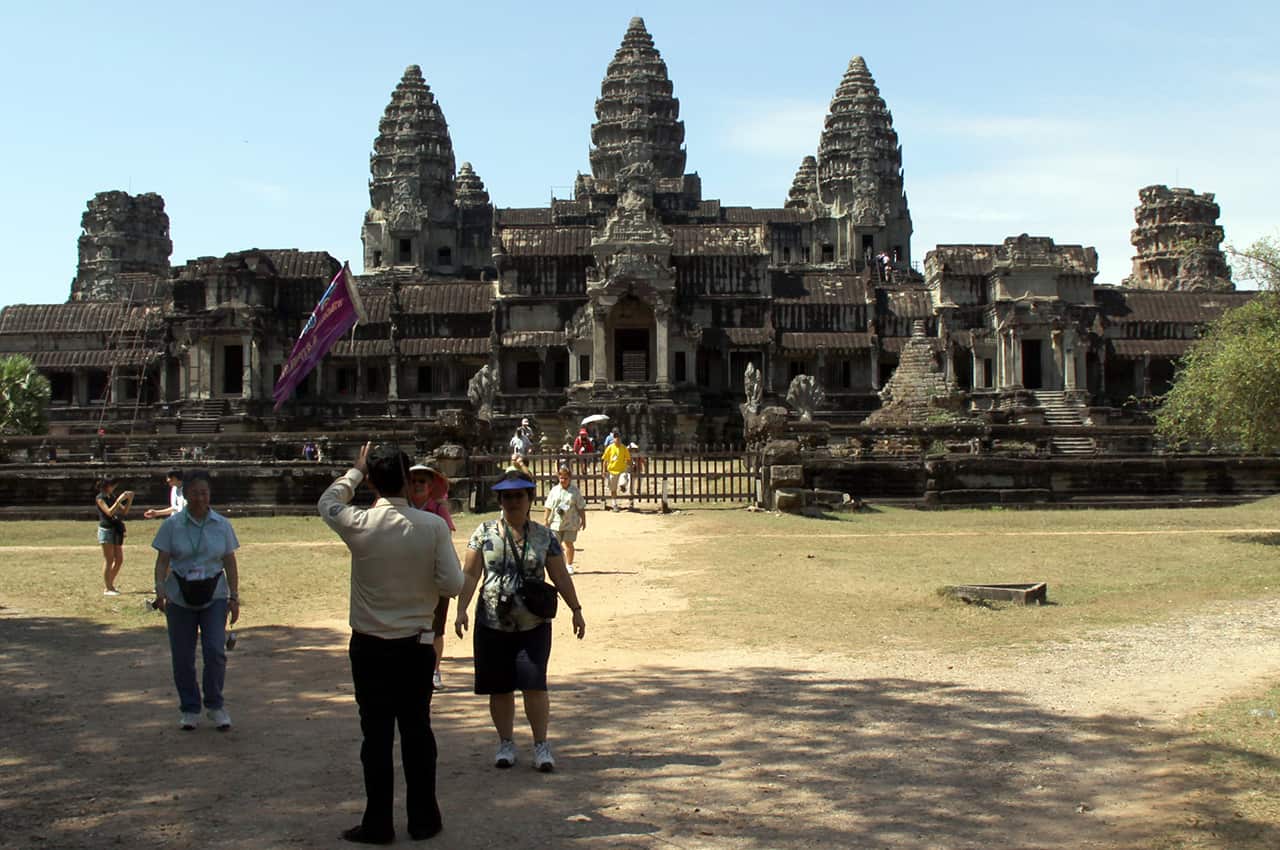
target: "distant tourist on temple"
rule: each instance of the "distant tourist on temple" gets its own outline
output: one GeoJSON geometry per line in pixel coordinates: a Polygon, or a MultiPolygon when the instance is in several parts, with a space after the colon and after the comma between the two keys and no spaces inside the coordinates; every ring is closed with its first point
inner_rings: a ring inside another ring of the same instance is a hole
{"type": "Polygon", "coordinates": [[[471,625],[467,606],[474,594],[479,593],[473,636],[476,694],[488,695],[490,715],[500,740],[493,764],[499,768],[511,768],[518,760],[514,742],[515,690],[522,691],[524,711],[533,737],[533,767],[545,773],[556,767],[548,739],[549,712],[547,671],[552,642],[551,616],[557,594],[571,610],[574,635],[583,639],[586,626],[572,577],[568,574],[559,540],[548,528],[529,519],[536,484],[519,470],[508,469],[492,489],[497,493],[502,511],[500,519],[484,521],[470,537],[464,570],[465,580],[455,618],[455,631],[460,639],[471,625]],[[545,591],[544,576],[554,585],[554,595],[536,594],[528,587],[536,581],[538,589],[545,591]]]}
{"type": "Polygon", "coordinates": [[[147,509],[144,513],[144,517],[148,519],[168,517],[181,511],[187,505],[183,492],[182,470],[175,468],[169,470],[166,474],[166,483],[169,487],[169,507],[157,509],[147,509]]]}
{"type": "MultiPolygon", "coordinates": [[[[457,531],[448,504],[449,480],[443,473],[427,463],[419,463],[409,468],[410,477],[409,504],[417,509],[436,514],[445,520],[451,532],[457,531]]],[[[432,626],[436,656],[433,683],[435,689],[442,689],[441,663],[444,645],[444,632],[446,628],[450,597],[441,596],[434,612],[432,626]]]]}
{"type": "Polygon", "coordinates": [[[576,484],[572,484],[572,474],[568,465],[561,465],[558,471],[558,482],[547,495],[544,505],[545,511],[544,523],[554,533],[564,549],[567,570],[570,575],[574,574],[575,546],[578,533],[586,530],[586,517],[587,503],[576,484]]]}
{"type": "Polygon", "coordinates": [[[114,477],[106,475],[97,482],[97,493],[95,504],[99,516],[97,539],[102,548],[104,559],[103,575],[105,596],[120,596],[115,581],[123,564],[124,554],[123,547],[126,530],[124,519],[133,504],[134,492],[127,489],[112,501],[118,483],[114,477]]]}
{"type": "Polygon", "coordinates": [[[228,731],[233,723],[225,707],[223,689],[225,684],[228,613],[231,625],[239,620],[238,540],[229,520],[211,509],[210,475],[202,469],[187,473],[183,490],[188,501],[182,510],[164,519],[151,545],[157,552],[155,567],[156,597],[152,605],[166,614],[173,675],[180,702],[180,729],[190,732],[198,726],[202,704],[211,723],[220,731],[228,731]],[[196,650],[198,637],[203,661],[203,696],[196,672],[196,650]]]}
{"type": "Polygon", "coordinates": [[[520,456],[527,457],[533,451],[533,431],[528,418],[521,419],[521,424],[517,427],[509,443],[512,451],[512,457],[520,456]]]}
{"type": "Polygon", "coordinates": [[[306,461],[316,461],[318,458],[318,448],[313,440],[308,439],[304,444],[302,450],[302,458],[306,461]]]}
{"type": "Polygon", "coordinates": [[[624,443],[616,428],[611,435],[614,439],[607,446],[602,455],[602,463],[606,486],[612,503],[611,508],[615,511],[621,511],[617,498],[621,476],[628,473],[631,462],[630,451],[624,443]]]}

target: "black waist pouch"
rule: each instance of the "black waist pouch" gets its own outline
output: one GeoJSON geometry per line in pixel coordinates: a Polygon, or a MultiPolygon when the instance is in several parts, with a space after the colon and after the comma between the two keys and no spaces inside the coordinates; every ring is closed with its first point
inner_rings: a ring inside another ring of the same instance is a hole
{"type": "Polygon", "coordinates": [[[207,578],[198,580],[189,580],[176,573],[174,575],[178,582],[185,604],[194,607],[204,607],[211,602],[223,572],[207,578]]]}

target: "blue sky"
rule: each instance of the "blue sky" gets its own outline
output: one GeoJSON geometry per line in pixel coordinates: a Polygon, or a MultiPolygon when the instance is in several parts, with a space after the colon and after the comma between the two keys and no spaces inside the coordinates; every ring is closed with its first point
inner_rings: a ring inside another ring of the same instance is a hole
{"type": "Polygon", "coordinates": [[[1278,4],[1250,3],[941,3],[510,3],[138,2],[115,4],[51,1],[0,10],[0,26],[10,37],[0,65],[6,132],[0,135],[0,246],[8,266],[0,304],[63,302],[75,271],[79,219],[90,196],[106,189],[161,193],[171,220],[173,263],[255,247],[326,250],[360,268],[359,228],[367,205],[368,160],[379,118],[406,65],[420,65],[449,122],[458,162],[470,161],[499,206],[531,206],[569,195],[575,173],[588,170],[589,131],[601,80],[632,15],[642,15],[669,68],[686,126],[688,170],[701,174],[705,195],[733,205],[781,206],[801,158],[816,151],[823,115],[851,56],[863,54],[892,112],[902,146],[917,261],[939,243],[994,242],[1024,232],[1098,248],[1102,282],[1120,282],[1134,253],[1128,241],[1139,187],[1160,182],[1216,193],[1228,241],[1242,246],[1280,229],[1280,170],[1276,166],[1280,69],[1273,37],[1280,28],[1278,4]]]}

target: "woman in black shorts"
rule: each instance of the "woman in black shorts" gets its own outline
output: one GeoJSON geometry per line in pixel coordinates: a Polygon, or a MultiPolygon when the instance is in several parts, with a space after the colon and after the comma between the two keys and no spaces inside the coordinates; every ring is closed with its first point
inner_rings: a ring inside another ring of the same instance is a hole
{"type": "Polygon", "coordinates": [[[585,636],[585,624],[572,579],[566,569],[561,547],[553,531],[529,519],[535,484],[526,473],[511,467],[493,488],[500,498],[502,518],[482,523],[470,539],[464,568],[465,584],[460,594],[454,629],[460,639],[470,624],[466,606],[479,585],[480,591],[474,633],[475,693],[489,695],[490,714],[501,741],[494,762],[498,768],[512,767],[517,759],[513,735],[515,709],[514,692],[520,690],[534,742],[533,767],[545,773],[554,769],[554,760],[547,739],[549,704],[546,675],[552,639],[551,621],[532,614],[516,591],[521,578],[531,580],[548,577],[571,610],[574,634],[580,639],[585,636]]]}

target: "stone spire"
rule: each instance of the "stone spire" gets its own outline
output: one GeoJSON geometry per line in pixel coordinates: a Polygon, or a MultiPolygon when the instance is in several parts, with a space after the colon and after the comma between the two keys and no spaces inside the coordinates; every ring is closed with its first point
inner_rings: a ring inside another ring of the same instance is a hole
{"type": "MultiPolygon", "coordinates": [[[[909,214],[903,186],[901,150],[890,113],[862,57],[856,55],[850,62],[833,98],[821,136],[818,157],[818,183],[820,198],[838,214],[852,212],[856,226],[886,228],[896,219],[906,221],[908,237],[910,232],[909,214]]],[[[901,240],[901,234],[893,234],[893,240],[901,240]]]]}
{"type": "Polygon", "coordinates": [[[594,178],[612,181],[623,167],[643,161],[652,163],[654,177],[681,177],[684,171],[686,156],[683,146],[685,125],[679,119],[679,100],[673,97],[673,86],[668,77],[667,67],[640,17],[633,17],[603,81],[601,97],[596,101],[597,122],[592,126],[590,160],[594,178]]]}
{"type": "Polygon", "coordinates": [[[811,201],[817,197],[817,159],[812,156],[806,156],[797,171],[785,206],[789,208],[805,209],[811,207],[811,201]]]}
{"type": "Polygon", "coordinates": [[[1228,291],[1234,289],[1230,270],[1220,246],[1224,236],[1223,228],[1217,222],[1220,211],[1212,193],[1197,194],[1191,189],[1152,185],[1139,190],[1140,206],[1135,209],[1136,228],[1131,232],[1131,242],[1137,250],[1132,265],[1132,275],[1124,283],[1135,288],[1179,291],[1198,290],[1228,291]]]}
{"type": "MultiPolygon", "coordinates": [[[[120,295],[113,282],[118,275],[144,273],[163,279],[169,276],[172,247],[169,229],[170,224],[162,197],[154,193],[131,195],[122,191],[109,191],[96,194],[88,203],[81,222],[82,233],[78,241],[79,261],[71,295],[71,300],[112,300],[120,295]]],[[[130,290],[125,287],[125,298],[130,290]]]]}
{"type": "Polygon", "coordinates": [[[380,122],[371,157],[370,203],[363,231],[366,270],[387,265],[428,266],[427,253],[435,224],[451,224],[456,215],[454,182],[455,160],[447,123],[418,66],[410,64],[396,88],[380,122]]]}
{"type": "Polygon", "coordinates": [[[462,162],[455,183],[455,190],[457,202],[460,207],[482,207],[490,204],[490,197],[483,182],[475,172],[469,162],[462,162]]]}

